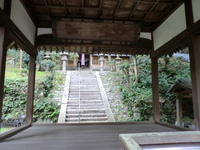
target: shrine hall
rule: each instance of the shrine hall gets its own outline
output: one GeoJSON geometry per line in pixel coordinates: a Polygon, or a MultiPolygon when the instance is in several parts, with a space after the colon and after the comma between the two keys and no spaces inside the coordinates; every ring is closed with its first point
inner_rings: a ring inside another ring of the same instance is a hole
{"type": "Polygon", "coordinates": [[[49,150],[53,149],[60,150],[78,150],[91,149],[95,150],[138,149],[142,149],[167,148],[171,146],[188,149],[200,149],[200,45],[200,0],[0,0],[0,116],[2,116],[3,99],[7,49],[11,47],[13,42],[29,54],[30,59],[29,64],[28,84],[27,89],[26,113],[25,117],[26,123],[24,126],[16,128],[7,132],[0,134],[0,149],[11,150],[23,150],[28,149],[49,150]],[[59,53],[68,52],[73,52],[79,55],[84,54],[87,58],[96,56],[101,54],[108,55],[120,56],[135,55],[148,55],[151,59],[152,83],[153,113],[153,121],[139,122],[123,122],[93,123],[89,124],[85,123],[73,124],[58,123],[54,124],[33,124],[33,112],[36,66],[36,58],[40,50],[59,53]],[[189,50],[191,78],[194,119],[195,130],[192,130],[161,122],[159,87],[158,59],[165,55],[170,55],[186,48],[189,50]]]}

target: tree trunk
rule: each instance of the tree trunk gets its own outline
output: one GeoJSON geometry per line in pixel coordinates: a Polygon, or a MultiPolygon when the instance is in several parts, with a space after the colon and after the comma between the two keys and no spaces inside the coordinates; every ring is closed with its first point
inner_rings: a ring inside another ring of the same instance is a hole
{"type": "Polygon", "coordinates": [[[135,78],[135,82],[133,83],[138,83],[139,77],[138,79],[138,74],[137,61],[136,55],[133,55],[133,59],[134,67],[135,78]]]}

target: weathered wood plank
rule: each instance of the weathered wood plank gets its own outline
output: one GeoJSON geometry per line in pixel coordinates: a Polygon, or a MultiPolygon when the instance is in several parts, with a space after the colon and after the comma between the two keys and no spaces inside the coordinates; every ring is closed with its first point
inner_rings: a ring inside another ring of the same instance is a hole
{"type": "Polygon", "coordinates": [[[78,21],[80,22],[73,21],[69,21],[65,19],[61,19],[59,20],[54,20],[53,25],[53,33],[56,38],[63,39],[70,39],[89,40],[94,40],[123,41],[129,41],[134,42],[138,40],[139,39],[139,35],[140,29],[138,24],[133,24],[135,23],[130,24],[116,23],[94,22],[78,21]]]}
{"type": "Polygon", "coordinates": [[[196,130],[200,130],[200,83],[200,66],[199,68],[200,60],[200,36],[198,36],[190,35],[188,39],[189,43],[189,47],[190,61],[191,74],[192,82],[192,92],[193,102],[194,118],[196,129],[196,130]]]}
{"type": "Polygon", "coordinates": [[[159,122],[160,120],[160,110],[159,95],[159,88],[158,73],[158,60],[159,59],[155,58],[150,59],[152,60],[152,89],[153,95],[152,93],[153,97],[153,115],[154,121],[155,121],[159,122]]]}
{"type": "Polygon", "coordinates": [[[33,113],[34,97],[35,77],[35,73],[36,67],[35,63],[36,57],[34,56],[30,56],[29,69],[28,84],[27,98],[26,109],[26,123],[28,124],[32,124],[33,118],[33,113]]]}
{"type": "Polygon", "coordinates": [[[41,126],[39,125],[35,125],[21,132],[16,135],[1,142],[0,146],[7,150],[23,150],[27,149],[32,150],[38,149],[36,150],[65,150],[63,149],[72,150],[120,150],[121,148],[119,141],[119,134],[122,133],[124,134],[129,133],[138,133],[161,132],[175,132],[179,130],[152,123],[114,123],[112,124],[77,124],[69,125],[71,124],[65,125],[48,125],[50,126],[45,125],[41,126]]]}
{"type": "Polygon", "coordinates": [[[2,113],[3,101],[4,85],[5,72],[6,60],[7,50],[8,34],[8,30],[6,28],[2,27],[0,27],[0,118],[1,120],[2,113]]]}

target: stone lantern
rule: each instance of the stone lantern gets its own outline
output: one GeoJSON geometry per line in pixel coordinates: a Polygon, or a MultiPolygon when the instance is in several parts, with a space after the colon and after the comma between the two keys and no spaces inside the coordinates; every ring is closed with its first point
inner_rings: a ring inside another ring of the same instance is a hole
{"type": "Polygon", "coordinates": [[[61,57],[62,55],[61,61],[62,59],[62,71],[66,71],[66,67],[68,58],[68,52],[63,52],[65,53],[60,53],[61,57]]]}
{"type": "Polygon", "coordinates": [[[119,55],[118,53],[116,59],[115,57],[116,63],[116,71],[119,72],[119,66],[121,61],[121,57],[120,59],[119,55]]]}
{"type": "Polygon", "coordinates": [[[100,67],[100,72],[103,72],[104,70],[104,63],[105,59],[104,58],[104,54],[100,53],[102,54],[99,54],[100,59],[99,57],[100,67]]]}
{"type": "Polygon", "coordinates": [[[51,60],[51,57],[49,53],[45,53],[44,60],[51,60]]]}

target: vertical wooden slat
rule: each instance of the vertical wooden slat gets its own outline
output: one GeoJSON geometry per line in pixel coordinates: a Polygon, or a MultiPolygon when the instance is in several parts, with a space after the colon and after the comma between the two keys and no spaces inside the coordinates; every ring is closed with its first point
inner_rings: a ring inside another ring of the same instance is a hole
{"type": "Polygon", "coordinates": [[[156,58],[151,58],[152,62],[152,90],[153,94],[152,92],[153,96],[153,117],[154,121],[159,122],[160,120],[160,111],[159,96],[159,86],[158,71],[158,59],[156,58]]]}
{"type": "Polygon", "coordinates": [[[3,99],[4,85],[5,71],[6,63],[7,47],[7,41],[8,33],[6,28],[2,27],[0,27],[0,120],[2,115],[3,99]]]}
{"type": "Polygon", "coordinates": [[[29,72],[28,81],[28,86],[27,97],[26,112],[26,123],[28,124],[32,124],[33,120],[33,109],[34,99],[34,95],[35,79],[35,73],[36,69],[35,64],[36,57],[34,56],[30,56],[29,72]]]}
{"type": "Polygon", "coordinates": [[[200,130],[200,66],[199,68],[200,62],[200,36],[190,35],[188,38],[189,43],[189,47],[190,63],[191,73],[192,85],[193,105],[194,115],[194,119],[196,130],[200,130]]]}
{"type": "Polygon", "coordinates": [[[7,15],[8,16],[10,17],[11,10],[11,6],[12,0],[5,0],[4,3],[4,11],[7,15]]]}

